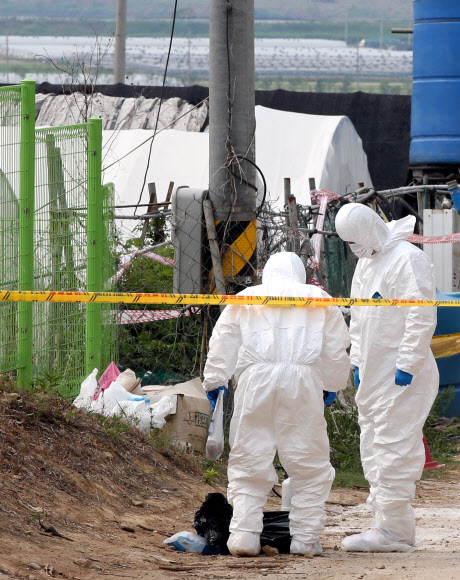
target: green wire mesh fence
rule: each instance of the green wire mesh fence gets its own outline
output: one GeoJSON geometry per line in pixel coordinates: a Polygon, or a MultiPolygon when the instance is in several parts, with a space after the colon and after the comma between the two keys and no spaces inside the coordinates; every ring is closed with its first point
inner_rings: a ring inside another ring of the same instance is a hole
{"type": "MultiPolygon", "coordinates": [[[[19,192],[20,182],[20,175],[19,166],[21,139],[21,86],[0,87],[0,282],[2,289],[7,290],[17,288],[19,280],[19,199],[15,192],[19,192]]],[[[18,329],[17,319],[18,307],[17,303],[0,303],[0,367],[4,372],[15,370],[18,365],[17,346],[16,342],[18,329]]]]}
{"type": "MultiPolygon", "coordinates": [[[[96,285],[98,290],[111,290],[116,266],[113,248],[113,187],[101,187],[101,135],[100,118],[74,126],[34,129],[34,86],[26,80],[21,86],[0,88],[0,276],[2,289],[81,291],[96,285]],[[28,99],[24,98],[24,91],[32,91],[28,99]],[[33,125],[23,126],[28,120],[33,125]]],[[[114,357],[116,350],[116,319],[111,310],[101,305],[86,306],[78,303],[1,303],[0,308],[0,373],[16,372],[19,384],[27,388],[33,379],[42,374],[52,377],[69,397],[77,394],[82,380],[93,367],[105,368],[114,357]]]]}

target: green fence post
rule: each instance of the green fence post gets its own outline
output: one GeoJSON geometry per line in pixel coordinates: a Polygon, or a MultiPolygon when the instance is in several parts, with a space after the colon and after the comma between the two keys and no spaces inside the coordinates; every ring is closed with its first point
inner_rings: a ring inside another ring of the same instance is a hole
{"type": "MultiPolygon", "coordinates": [[[[21,120],[20,171],[20,210],[19,225],[20,229],[19,250],[19,290],[33,290],[34,278],[34,202],[35,170],[35,84],[33,80],[26,79],[21,84],[22,113],[21,120]]],[[[19,387],[30,388],[32,380],[33,315],[33,303],[20,302],[18,309],[18,369],[17,380],[19,387]]]]}
{"type": "MultiPolygon", "coordinates": [[[[96,117],[91,117],[88,123],[88,202],[87,229],[87,291],[102,291],[102,270],[103,264],[102,260],[103,248],[103,201],[101,180],[102,120],[96,117]]],[[[86,307],[86,375],[90,374],[95,367],[100,370],[102,345],[102,305],[88,303],[86,307]]]]}

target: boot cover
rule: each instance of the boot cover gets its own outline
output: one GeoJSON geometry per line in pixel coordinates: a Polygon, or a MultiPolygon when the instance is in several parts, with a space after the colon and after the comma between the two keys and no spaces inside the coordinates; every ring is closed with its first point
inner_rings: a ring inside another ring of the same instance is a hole
{"type": "Polygon", "coordinates": [[[389,539],[381,530],[373,528],[362,533],[346,537],[342,542],[342,548],[347,551],[366,552],[410,552],[415,550],[414,546],[401,542],[389,539]]]}
{"type": "Polygon", "coordinates": [[[290,551],[291,554],[304,555],[308,554],[312,556],[318,556],[322,554],[322,547],[319,541],[312,542],[307,544],[297,540],[293,539],[291,542],[290,551]]]}
{"type": "Polygon", "coordinates": [[[256,556],[261,552],[260,534],[251,532],[235,532],[230,534],[227,546],[230,552],[234,556],[256,556]]]}

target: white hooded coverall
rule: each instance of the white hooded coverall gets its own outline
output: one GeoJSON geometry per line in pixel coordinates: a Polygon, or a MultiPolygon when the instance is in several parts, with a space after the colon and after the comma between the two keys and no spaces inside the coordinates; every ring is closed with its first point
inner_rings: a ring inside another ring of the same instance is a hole
{"type": "MultiPolygon", "coordinates": [[[[422,429],[438,391],[439,373],[429,345],[436,325],[436,307],[351,307],[350,335],[351,339],[351,363],[359,368],[360,385],[356,395],[361,433],[361,457],[365,476],[370,485],[369,501],[373,506],[375,514],[373,528],[383,533],[395,551],[409,551],[415,542],[415,520],[411,504],[415,493],[415,483],[421,476],[425,461],[422,429]],[[395,373],[397,369],[414,376],[409,386],[395,385],[395,373]]],[[[436,299],[436,291],[433,266],[426,254],[406,240],[413,232],[416,219],[412,216],[386,223],[367,206],[351,203],[341,208],[336,217],[335,227],[342,239],[354,243],[349,247],[360,256],[352,281],[351,298],[372,298],[377,291],[384,299],[436,299]]]]}
{"type": "MultiPolygon", "coordinates": [[[[317,541],[323,530],[326,518],[324,506],[335,474],[329,459],[329,446],[324,415],[323,390],[336,391],[345,388],[349,371],[349,360],[346,350],[349,345],[347,327],[337,307],[249,306],[226,306],[214,329],[204,373],[204,388],[209,391],[225,384],[234,375],[238,385],[235,394],[235,407],[230,429],[231,449],[228,466],[228,498],[234,510],[229,532],[249,532],[260,534],[263,527],[263,510],[268,494],[278,479],[273,463],[276,450],[282,465],[290,475],[293,494],[289,528],[294,539],[307,544],[317,541]]],[[[283,252],[271,256],[264,269],[262,284],[242,291],[241,295],[278,296],[329,296],[316,286],[305,284],[306,272],[300,259],[295,253],[283,252]]]]}

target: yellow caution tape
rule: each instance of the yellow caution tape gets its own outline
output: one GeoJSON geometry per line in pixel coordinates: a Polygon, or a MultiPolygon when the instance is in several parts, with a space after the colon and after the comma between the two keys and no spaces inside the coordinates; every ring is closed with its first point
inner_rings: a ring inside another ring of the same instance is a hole
{"type": "Polygon", "coordinates": [[[378,299],[333,298],[313,297],[285,297],[226,295],[198,294],[141,293],[78,292],[52,291],[0,291],[0,301],[37,302],[69,302],[102,303],[149,304],[194,305],[259,305],[282,306],[316,306],[320,307],[333,306],[414,306],[451,307],[460,307],[460,301],[446,300],[441,301],[435,300],[378,299]]]}
{"type": "Polygon", "coordinates": [[[451,334],[447,335],[433,336],[431,343],[431,349],[436,359],[455,355],[460,353],[460,333],[457,334],[451,334]]]}

